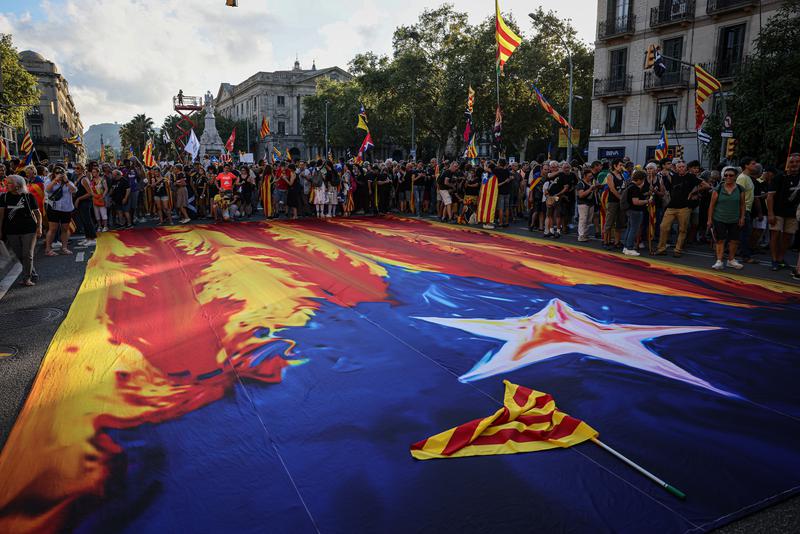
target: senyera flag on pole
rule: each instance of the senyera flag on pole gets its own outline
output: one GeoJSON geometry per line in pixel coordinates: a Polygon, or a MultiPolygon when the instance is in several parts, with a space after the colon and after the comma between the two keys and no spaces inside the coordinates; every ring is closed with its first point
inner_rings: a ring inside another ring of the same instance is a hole
{"type": "Polygon", "coordinates": [[[236,129],[235,126],[230,136],[225,145],[225,148],[230,154],[233,150],[236,137],[236,129]]]}
{"type": "Polygon", "coordinates": [[[266,117],[263,117],[260,131],[260,135],[262,139],[266,137],[271,133],[269,125],[269,122],[266,117]]]}
{"type": "Polygon", "coordinates": [[[412,456],[419,460],[437,459],[532,452],[571,447],[589,441],[602,448],[644,475],[678,498],[685,499],[685,494],[648,471],[598,439],[599,433],[586,423],[557,409],[555,401],[551,395],[505,381],[504,407],[488,417],[474,420],[445,431],[411,445],[410,450],[412,456]]]}
{"type": "Polygon", "coordinates": [[[522,40],[505,22],[501,14],[499,6],[499,0],[496,0],[496,34],[497,52],[496,56],[497,66],[500,72],[502,72],[505,64],[513,53],[519,46],[522,40]]]}
{"type": "Polygon", "coordinates": [[[581,420],[574,418],[557,409],[554,399],[548,394],[504,381],[505,387],[504,406],[491,416],[474,420],[450,429],[412,445],[411,455],[420,460],[529,452],[568,447],[582,443],[600,434],[581,420]]]}

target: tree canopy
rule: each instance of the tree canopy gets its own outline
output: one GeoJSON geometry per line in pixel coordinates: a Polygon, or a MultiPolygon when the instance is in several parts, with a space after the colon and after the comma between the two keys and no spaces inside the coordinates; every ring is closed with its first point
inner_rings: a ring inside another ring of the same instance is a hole
{"type": "Polygon", "coordinates": [[[40,94],[36,77],[26,71],[20,62],[18,52],[13,44],[11,35],[0,33],[0,121],[7,123],[14,127],[19,128],[23,127],[25,114],[30,108],[39,104],[40,94]]]}
{"type": "MultiPolygon", "coordinates": [[[[476,91],[473,120],[478,131],[487,140],[495,120],[496,100],[494,15],[475,25],[469,24],[467,13],[458,11],[449,3],[437,8],[425,10],[415,24],[397,27],[393,36],[392,56],[378,56],[371,52],[357,55],[349,64],[353,80],[345,82],[320,80],[316,96],[306,97],[303,130],[308,144],[324,146],[325,105],[328,101],[328,138],[331,146],[357,148],[364,134],[355,128],[360,103],[364,104],[368,112],[372,137],[376,145],[410,147],[412,116],[419,155],[461,154],[465,147],[460,135],[464,127],[464,113],[469,85],[476,91]]],[[[562,114],[567,116],[569,72],[566,44],[572,53],[574,68],[574,93],[583,99],[574,101],[573,126],[582,130],[581,147],[587,144],[591,105],[593,53],[588,46],[577,39],[575,29],[567,22],[539,8],[524,29],[511,16],[505,19],[524,39],[506,66],[500,85],[500,100],[504,118],[503,136],[506,153],[532,156],[545,151],[549,139],[555,135],[554,121],[534,102],[531,83],[535,83],[562,114]]]]}
{"type": "MultiPolygon", "coordinates": [[[[800,0],[787,0],[763,27],[755,43],[755,53],[737,78],[733,88],[733,95],[728,101],[728,111],[732,116],[734,136],[738,139],[738,155],[749,155],[770,162],[784,162],[786,157],[791,130],[798,101],[800,80],[800,0]]],[[[715,136],[716,146],[710,146],[711,153],[719,154],[719,142],[715,136]]],[[[719,130],[719,119],[712,122],[710,130],[719,130]]],[[[794,149],[800,148],[800,141],[796,137],[794,149]]]]}

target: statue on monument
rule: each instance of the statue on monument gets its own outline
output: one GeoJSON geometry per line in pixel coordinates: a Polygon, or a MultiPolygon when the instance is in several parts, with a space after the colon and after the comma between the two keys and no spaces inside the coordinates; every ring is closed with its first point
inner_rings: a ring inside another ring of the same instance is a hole
{"type": "Polygon", "coordinates": [[[224,148],[223,142],[216,128],[215,119],[215,113],[214,98],[211,92],[207,91],[204,98],[205,114],[204,129],[200,139],[200,156],[201,158],[207,154],[212,155],[217,155],[221,154],[224,148]]]}

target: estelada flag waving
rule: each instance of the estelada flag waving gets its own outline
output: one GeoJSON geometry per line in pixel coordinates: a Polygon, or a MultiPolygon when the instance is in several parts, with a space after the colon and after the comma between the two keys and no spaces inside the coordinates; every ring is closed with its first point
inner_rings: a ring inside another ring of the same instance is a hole
{"type": "Polygon", "coordinates": [[[597,437],[598,432],[579,419],[574,418],[557,409],[553,398],[547,394],[505,381],[504,407],[491,416],[469,422],[448,430],[412,445],[411,452],[413,457],[422,460],[437,458],[445,458],[541,451],[556,448],[567,448],[597,437]]]}
{"type": "Polygon", "coordinates": [[[236,131],[235,126],[230,136],[225,145],[226,149],[229,153],[233,151],[235,141],[236,137],[236,131]]]}

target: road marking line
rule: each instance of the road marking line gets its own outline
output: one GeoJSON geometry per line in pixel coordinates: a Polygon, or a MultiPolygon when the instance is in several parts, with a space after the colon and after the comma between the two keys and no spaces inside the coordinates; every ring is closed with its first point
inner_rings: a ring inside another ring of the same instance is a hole
{"type": "Polygon", "coordinates": [[[83,262],[85,253],[82,251],[81,251],[76,254],[75,259],[76,262],[83,262]]]}
{"type": "Polygon", "coordinates": [[[22,264],[16,261],[14,265],[0,283],[0,299],[2,299],[13,284],[22,271],[22,264]]]}

